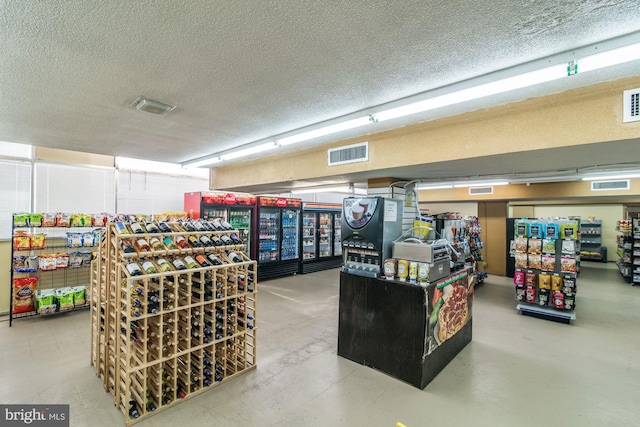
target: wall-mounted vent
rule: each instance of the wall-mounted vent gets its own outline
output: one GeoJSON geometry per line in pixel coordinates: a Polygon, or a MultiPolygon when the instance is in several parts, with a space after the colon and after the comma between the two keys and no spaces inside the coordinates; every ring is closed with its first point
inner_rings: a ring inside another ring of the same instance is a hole
{"type": "Polygon", "coordinates": [[[607,181],[591,181],[591,191],[599,191],[620,190],[630,190],[630,180],[609,180],[607,181]]]}
{"type": "Polygon", "coordinates": [[[469,190],[469,195],[484,195],[493,194],[493,186],[488,186],[486,187],[470,187],[469,190]]]}
{"type": "Polygon", "coordinates": [[[623,123],[631,122],[640,121],[640,88],[629,90],[623,92],[623,123]]]}
{"type": "Polygon", "coordinates": [[[328,165],[331,166],[350,163],[368,161],[368,141],[360,143],[349,145],[328,150],[328,165]]]}

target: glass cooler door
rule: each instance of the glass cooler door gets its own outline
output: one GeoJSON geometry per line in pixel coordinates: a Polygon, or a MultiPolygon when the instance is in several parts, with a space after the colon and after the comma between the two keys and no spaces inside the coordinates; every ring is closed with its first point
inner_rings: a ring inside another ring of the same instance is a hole
{"type": "Polygon", "coordinates": [[[338,256],[342,255],[341,231],[341,213],[336,213],[334,216],[334,241],[333,245],[334,249],[333,255],[338,256]]]}
{"type": "Polygon", "coordinates": [[[319,226],[318,230],[319,246],[318,244],[319,252],[319,257],[321,258],[332,257],[332,242],[333,228],[332,217],[331,213],[319,213],[319,226]]]}
{"type": "Polygon", "coordinates": [[[258,261],[262,263],[278,261],[280,253],[280,247],[278,243],[280,228],[280,209],[275,209],[264,208],[260,210],[259,227],[259,236],[258,261]]]}
{"type": "Polygon", "coordinates": [[[299,258],[299,210],[289,209],[282,209],[282,232],[281,255],[281,260],[289,260],[299,258]]]}
{"type": "Polygon", "coordinates": [[[302,244],[303,260],[310,260],[316,258],[316,213],[308,212],[303,214],[302,237],[302,244]]]}

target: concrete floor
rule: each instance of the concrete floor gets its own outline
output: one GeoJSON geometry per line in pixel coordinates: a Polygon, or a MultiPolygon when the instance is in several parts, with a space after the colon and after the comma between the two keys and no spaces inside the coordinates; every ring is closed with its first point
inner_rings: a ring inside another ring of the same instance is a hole
{"type": "MultiPolygon", "coordinates": [[[[578,281],[577,320],[570,325],[519,315],[515,309],[514,292],[510,279],[492,276],[475,292],[473,341],[422,391],[376,371],[337,356],[338,269],[263,282],[259,291],[258,326],[258,368],[136,425],[141,427],[182,425],[197,426],[394,426],[399,420],[409,426],[628,426],[640,424],[640,288],[625,283],[613,265],[584,267],[578,281]]],[[[111,427],[125,424],[89,363],[89,334],[88,311],[46,318],[18,320],[10,330],[7,322],[0,323],[0,403],[67,403],[71,405],[71,426],[111,427]]]]}

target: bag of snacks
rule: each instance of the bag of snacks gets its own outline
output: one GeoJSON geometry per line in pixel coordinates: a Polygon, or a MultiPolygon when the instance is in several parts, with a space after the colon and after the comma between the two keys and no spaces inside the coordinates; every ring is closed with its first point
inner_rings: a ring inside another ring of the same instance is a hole
{"type": "Polygon", "coordinates": [[[55,303],[55,291],[52,289],[47,289],[43,290],[37,290],[36,293],[37,310],[39,314],[48,314],[53,313],[57,311],[57,306],[55,303]]]}
{"type": "Polygon", "coordinates": [[[70,310],[74,308],[74,302],[73,298],[75,294],[72,292],[70,287],[60,288],[56,289],[56,297],[58,301],[59,310],[62,311],[66,310],[70,310]]]}
{"type": "Polygon", "coordinates": [[[526,286],[530,286],[535,288],[536,286],[537,279],[536,274],[535,272],[527,272],[525,275],[525,284],[526,286]]]}
{"type": "Polygon", "coordinates": [[[68,232],[66,233],[67,237],[67,247],[75,248],[82,247],[82,238],[83,234],[82,233],[74,232],[68,232]]]}
{"type": "Polygon", "coordinates": [[[515,250],[518,252],[526,252],[527,250],[528,239],[524,237],[519,237],[515,239],[515,250]]]}
{"type": "Polygon", "coordinates": [[[538,304],[541,306],[546,306],[548,303],[549,295],[550,291],[547,289],[539,289],[538,296],[538,304]]]}
{"type": "Polygon", "coordinates": [[[528,257],[527,253],[523,253],[517,252],[515,255],[515,267],[518,268],[528,268],[528,257]]]}
{"type": "Polygon", "coordinates": [[[67,268],[68,268],[70,259],[69,254],[56,254],[56,269],[67,268]]]}
{"type": "Polygon", "coordinates": [[[13,278],[14,294],[13,307],[12,314],[17,314],[35,311],[34,298],[38,280],[38,278],[33,277],[29,278],[13,278]]]}
{"type": "Polygon", "coordinates": [[[84,232],[86,233],[82,233],[82,246],[85,247],[91,247],[95,246],[96,242],[96,234],[93,232],[84,232]]]}
{"type": "Polygon", "coordinates": [[[547,274],[541,274],[538,276],[539,288],[542,289],[551,289],[551,276],[547,274]]]}
{"type": "Polygon", "coordinates": [[[577,269],[577,263],[575,258],[571,257],[561,257],[561,272],[566,273],[575,273],[577,269]]]}
{"type": "Polygon", "coordinates": [[[46,234],[42,233],[39,233],[32,236],[31,237],[31,249],[38,250],[45,249],[45,246],[46,234]]]}
{"type": "Polygon", "coordinates": [[[43,219],[43,215],[38,213],[31,213],[29,217],[29,222],[31,227],[41,227],[42,225],[43,219]]]}
{"type": "Polygon", "coordinates": [[[16,232],[13,237],[13,250],[31,250],[31,237],[28,233],[24,232],[16,232]]]}
{"type": "Polygon", "coordinates": [[[29,225],[29,221],[30,215],[31,214],[22,212],[23,213],[17,213],[13,214],[13,226],[16,227],[28,227],[29,225]]]}
{"type": "Polygon", "coordinates": [[[67,213],[57,213],[56,216],[56,226],[61,227],[70,227],[71,221],[71,214],[67,213]]]}
{"type": "Polygon", "coordinates": [[[69,253],[69,267],[74,268],[76,268],[82,266],[83,261],[83,257],[81,253],[79,252],[73,252],[69,253]]]}
{"type": "Polygon", "coordinates": [[[552,239],[543,239],[542,248],[542,252],[551,254],[555,253],[555,246],[556,240],[552,239]]]}
{"type": "Polygon", "coordinates": [[[54,213],[43,213],[42,216],[42,226],[45,227],[55,227],[56,225],[56,214],[54,213]]]}
{"type": "Polygon", "coordinates": [[[82,266],[90,266],[92,259],[92,252],[90,251],[81,251],[80,254],[82,257],[82,266]]]}
{"type": "Polygon", "coordinates": [[[39,270],[44,271],[48,271],[55,270],[56,268],[57,255],[53,254],[44,254],[46,255],[42,255],[38,256],[39,268],[39,270]]]}
{"type": "Polygon", "coordinates": [[[563,282],[562,277],[561,277],[557,275],[553,275],[551,278],[551,290],[555,291],[559,291],[562,287],[563,282]]]}
{"type": "Polygon", "coordinates": [[[86,301],[85,300],[85,286],[74,286],[76,287],[71,287],[71,291],[73,294],[74,306],[76,307],[80,306],[85,305],[86,301]]]}
{"type": "Polygon", "coordinates": [[[542,245],[542,240],[540,239],[535,239],[531,238],[533,239],[529,239],[528,246],[528,252],[531,253],[541,253],[542,245]]]}
{"type": "Polygon", "coordinates": [[[514,284],[519,285],[523,285],[525,281],[525,272],[519,270],[514,272],[514,284]]]}
{"type": "Polygon", "coordinates": [[[539,254],[534,254],[530,253],[529,255],[528,253],[528,268],[537,269],[541,269],[542,267],[542,260],[541,262],[542,256],[538,253],[539,254]]]}
{"type": "Polygon", "coordinates": [[[556,261],[556,259],[555,255],[542,255],[542,270],[551,272],[555,271],[556,261]]]}

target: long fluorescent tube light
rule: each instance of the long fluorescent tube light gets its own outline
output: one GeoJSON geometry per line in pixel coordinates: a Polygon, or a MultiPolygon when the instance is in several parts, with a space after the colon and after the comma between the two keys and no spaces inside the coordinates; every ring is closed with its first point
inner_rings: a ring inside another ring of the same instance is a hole
{"type": "Polygon", "coordinates": [[[32,159],[32,146],[27,144],[22,144],[3,141],[0,141],[0,157],[32,159]]]}
{"type": "Polygon", "coordinates": [[[381,111],[372,115],[379,121],[384,121],[431,110],[484,97],[498,94],[555,80],[566,77],[566,65],[562,64],[548,67],[530,72],[461,90],[403,106],[381,111]]]}
{"type": "Polygon", "coordinates": [[[324,136],[359,127],[369,124],[371,120],[369,116],[365,116],[339,123],[323,127],[280,139],[277,141],[279,145],[284,146],[290,145],[296,143],[305,141],[319,137],[324,136]]]}
{"type": "Polygon", "coordinates": [[[611,175],[593,176],[586,176],[581,179],[585,181],[606,180],[629,179],[632,178],[640,178],[640,173],[634,173],[630,174],[611,175]]]}
{"type": "Polygon", "coordinates": [[[429,190],[444,189],[448,189],[453,188],[453,184],[447,184],[445,185],[418,185],[417,188],[419,190],[429,190]]]}
{"type": "Polygon", "coordinates": [[[497,181],[493,182],[478,182],[468,183],[454,184],[453,187],[455,188],[476,187],[500,186],[504,185],[508,185],[510,183],[507,181],[497,181]]]}
{"type": "Polygon", "coordinates": [[[260,145],[227,153],[220,156],[222,160],[230,160],[255,154],[274,149],[278,147],[277,143],[273,142],[269,142],[260,145]]]}
{"type": "Polygon", "coordinates": [[[208,177],[208,171],[203,169],[199,170],[196,169],[188,171],[179,164],[176,163],[160,162],[123,157],[117,156],[115,160],[116,167],[120,170],[151,172],[163,174],[204,177],[202,178],[208,177]]]}
{"type": "Polygon", "coordinates": [[[640,43],[634,44],[587,56],[581,59],[578,59],[578,74],[627,62],[640,59],[640,43]]]}
{"type": "Polygon", "coordinates": [[[204,159],[182,165],[186,169],[195,168],[199,168],[203,166],[206,166],[221,162],[222,158],[219,156],[215,156],[213,157],[209,157],[204,159]]]}

